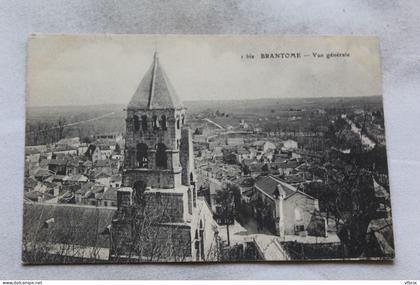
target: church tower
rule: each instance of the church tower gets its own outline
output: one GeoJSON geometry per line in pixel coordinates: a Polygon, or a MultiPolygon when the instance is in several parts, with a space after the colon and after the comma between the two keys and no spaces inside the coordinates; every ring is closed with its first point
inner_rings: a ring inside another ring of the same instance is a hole
{"type": "Polygon", "coordinates": [[[126,122],[125,152],[122,187],[118,193],[118,209],[112,225],[114,242],[111,254],[116,258],[120,256],[135,256],[135,252],[144,256],[150,256],[149,249],[140,247],[151,247],[156,256],[156,248],[161,246],[161,255],[171,260],[181,259],[186,260],[198,260],[195,238],[199,225],[197,214],[197,201],[191,133],[186,124],[186,109],[179,99],[160,64],[157,54],[155,53],[153,61],[128,104],[126,122]],[[145,240],[158,243],[148,246],[138,240],[145,240]],[[134,237],[138,233],[153,235],[152,237],[134,237]],[[146,224],[150,225],[148,229],[141,228],[146,224]]]}
{"type": "Polygon", "coordinates": [[[152,64],[139,85],[127,107],[126,130],[125,160],[124,165],[124,185],[129,186],[134,186],[134,182],[141,181],[150,187],[167,189],[174,188],[181,185],[182,169],[180,159],[180,149],[182,130],[185,124],[185,116],[186,108],[182,105],[159,62],[157,54],[155,54],[152,64]]]}

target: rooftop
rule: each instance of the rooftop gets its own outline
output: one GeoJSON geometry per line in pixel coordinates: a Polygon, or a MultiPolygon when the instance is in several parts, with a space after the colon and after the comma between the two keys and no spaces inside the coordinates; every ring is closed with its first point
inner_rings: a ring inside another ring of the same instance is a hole
{"type": "Polygon", "coordinates": [[[29,242],[38,243],[36,242],[62,243],[76,245],[109,248],[109,238],[101,233],[111,222],[115,210],[111,208],[82,206],[62,204],[26,203],[24,203],[24,218],[23,222],[24,232],[27,236],[29,242]],[[53,221],[53,223],[46,225],[47,220],[53,221]]]}
{"type": "Polygon", "coordinates": [[[173,88],[160,64],[157,53],[155,53],[152,64],[144,76],[128,105],[128,109],[176,109],[184,107],[176,94],[173,88]]]}

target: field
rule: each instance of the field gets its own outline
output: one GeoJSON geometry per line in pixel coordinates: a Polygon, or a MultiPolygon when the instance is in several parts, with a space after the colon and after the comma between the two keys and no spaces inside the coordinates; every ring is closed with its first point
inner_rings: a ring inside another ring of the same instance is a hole
{"type": "MultiPolygon", "coordinates": [[[[348,110],[363,109],[367,111],[374,110],[382,110],[382,96],[376,96],[372,97],[336,98],[307,98],[299,99],[293,98],[273,99],[237,100],[209,101],[185,101],[191,121],[198,122],[203,118],[208,117],[223,126],[232,125],[238,125],[241,120],[251,123],[254,128],[259,127],[270,130],[283,129],[313,129],[324,125],[326,118],[318,114],[327,109],[329,114],[340,113],[348,110]]],[[[125,133],[125,105],[99,105],[44,107],[27,108],[26,145],[32,145],[52,143],[62,138],[78,136],[82,138],[104,133],[125,133]]]]}

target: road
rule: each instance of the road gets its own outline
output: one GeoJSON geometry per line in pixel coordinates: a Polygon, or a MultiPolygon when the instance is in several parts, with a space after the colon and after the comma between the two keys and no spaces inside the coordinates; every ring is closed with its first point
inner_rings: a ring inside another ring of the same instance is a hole
{"type": "MultiPolygon", "coordinates": [[[[115,114],[115,112],[111,112],[100,116],[85,120],[81,121],[79,121],[63,125],[64,126],[56,126],[51,128],[45,129],[40,130],[39,132],[43,132],[53,130],[58,129],[62,127],[63,128],[67,127],[74,126],[81,124],[98,120],[111,116],[115,114]]],[[[32,131],[28,133],[34,133],[39,131],[32,131]]]]}

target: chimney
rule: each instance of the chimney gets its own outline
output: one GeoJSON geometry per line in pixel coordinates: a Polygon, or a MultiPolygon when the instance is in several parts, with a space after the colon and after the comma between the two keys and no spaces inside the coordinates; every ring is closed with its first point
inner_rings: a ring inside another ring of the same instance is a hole
{"type": "Polygon", "coordinates": [[[284,238],[285,231],[284,224],[283,202],[283,201],[285,197],[285,193],[281,184],[278,184],[276,190],[273,194],[274,199],[275,203],[276,213],[276,222],[275,220],[276,226],[276,232],[279,237],[284,238]]]}
{"type": "Polygon", "coordinates": [[[117,204],[118,210],[124,209],[130,207],[132,204],[132,195],[133,191],[131,187],[123,187],[117,190],[117,204]]]}

